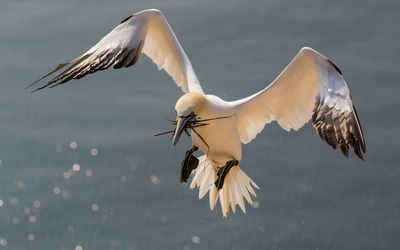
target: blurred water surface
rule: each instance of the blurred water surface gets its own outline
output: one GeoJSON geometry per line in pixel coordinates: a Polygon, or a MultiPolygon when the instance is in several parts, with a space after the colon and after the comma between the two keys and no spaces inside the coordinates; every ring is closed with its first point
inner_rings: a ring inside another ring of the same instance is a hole
{"type": "Polygon", "coordinates": [[[67,250],[112,249],[386,249],[400,249],[400,191],[398,154],[399,150],[399,69],[398,62],[400,47],[399,2],[394,0],[372,1],[296,1],[292,0],[268,1],[217,1],[151,0],[147,1],[61,0],[12,1],[3,0],[0,9],[0,72],[1,80],[0,105],[0,249],[63,249],[67,250]],[[367,144],[366,162],[362,162],[353,155],[348,159],[321,142],[309,124],[297,132],[288,134],[273,122],[253,142],[245,146],[241,167],[261,188],[256,199],[257,208],[247,207],[247,215],[240,211],[223,219],[219,207],[214,211],[209,210],[207,200],[197,200],[198,193],[179,183],[179,165],[191,140],[185,138],[173,150],[167,137],[153,137],[152,133],[170,129],[170,124],[164,118],[174,118],[173,106],[182,93],[164,72],[159,72],[145,55],[134,68],[101,72],[53,89],[31,94],[25,89],[26,85],[51,69],[58,63],[71,59],[92,45],[128,15],[146,8],[158,8],[162,10],[187,53],[206,92],[216,94],[227,100],[245,97],[263,88],[273,80],[303,46],[310,46],[327,56],[341,68],[348,83],[363,127],[367,144]]]}

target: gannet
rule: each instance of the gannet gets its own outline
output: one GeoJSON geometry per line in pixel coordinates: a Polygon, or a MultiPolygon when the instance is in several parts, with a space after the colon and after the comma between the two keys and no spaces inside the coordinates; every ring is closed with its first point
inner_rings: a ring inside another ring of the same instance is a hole
{"type": "Polygon", "coordinates": [[[33,91],[55,86],[113,66],[117,69],[134,65],[142,53],[150,57],[160,70],[164,69],[185,94],[176,102],[175,109],[177,115],[172,143],[175,146],[183,132],[191,132],[192,148],[187,151],[181,166],[181,182],[186,182],[189,176],[194,175],[189,188],[199,187],[199,199],[203,198],[208,192],[210,209],[213,210],[219,197],[223,216],[226,217],[230,206],[235,213],[236,204],[246,213],[244,199],[252,205],[251,195],[257,196],[253,188],[260,188],[239,168],[242,157],[242,145],[250,142],[261,132],[266,124],[275,121],[286,131],[297,130],[310,120],[320,138],[335,149],[339,148],[347,158],[351,147],[360,159],[366,151],[364,138],[358,117],[352,102],[349,89],[339,68],[325,56],[308,47],[301,48],[297,55],[269,86],[255,94],[236,101],[226,101],[216,96],[204,93],[189,60],[163,14],[158,9],[148,9],[129,16],[91,48],[74,59],[60,64],[52,71],[33,83],[29,87],[68,65],[72,65],[61,73],[33,91]],[[198,158],[192,154],[200,149],[204,154],[198,158]]]}

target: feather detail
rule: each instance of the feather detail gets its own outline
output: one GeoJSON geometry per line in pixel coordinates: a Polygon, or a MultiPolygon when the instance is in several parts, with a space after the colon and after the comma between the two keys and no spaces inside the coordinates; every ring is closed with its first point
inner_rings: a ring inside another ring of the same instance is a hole
{"type": "Polygon", "coordinates": [[[217,190],[214,183],[217,177],[216,166],[213,166],[212,162],[204,155],[199,158],[199,165],[196,170],[193,170],[194,174],[190,188],[199,187],[199,199],[203,198],[209,191],[209,205],[211,210],[213,210],[218,199],[220,200],[222,214],[225,218],[231,208],[234,213],[236,209],[237,204],[245,214],[246,210],[244,200],[251,204],[253,203],[251,196],[257,197],[253,187],[259,189],[259,187],[242,171],[239,166],[233,166],[226,175],[222,189],[217,190]]]}

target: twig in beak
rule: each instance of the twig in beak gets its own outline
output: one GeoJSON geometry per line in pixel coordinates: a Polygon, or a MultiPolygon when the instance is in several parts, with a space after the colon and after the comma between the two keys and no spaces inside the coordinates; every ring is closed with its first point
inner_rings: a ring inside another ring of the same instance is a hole
{"type": "Polygon", "coordinates": [[[193,132],[200,138],[207,147],[208,149],[209,147],[209,146],[200,134],[193,128],[192,127],[193,132]]]}
{"type": "MultiPolygon", "coordinates": [[[[190,133],[186,130],[189,129],[193,130],[194,133],[199,136],[199,137],[208,148],[208,144],[205,141],[196,130],[193,129],[195,128],[209,125],[209,123],[205,123],[203,122],[209,121],[223,119],[229,118],[233,116],[233,115],[230,116],[218,117],[214,118],[202,119],[194,119],[188,122],[185,127],[184,130],[187,135],[190,136],[190,133]]],[[[167,134],[172,133],[174,134],[175,133],[175,129],[173,130],[171,130],[155,134],[154,135],[154,136],[158,136],[167,134]]],[[[169,121],[175,126],[177,125],[177,120],[173,120],[166,118],[169,121]]]]}
{"type": "MultiPolygon", "coordinates": [[[[154,136],[158,136],[167,134],[172,133],[176,132],[175,131],[175,129],[173,130],[171,130],[159,133],[154,134],[154,136]]],[[[193,129],[194,128],[205,126],[210,124],[206,123],[204,124],[200,124],[189,127],[189,128],[193,129]]]]}
{"type": "Polygon", "coordinates": [[[175,131],[175,129],[173,130],[168,131],[155,134],[153,135],[155,136],[166,135],[164,134],[174,133],[175,131]]]}
{"type": "Polygon", "coordinates": [[[173,125],[177,125],[177,120],[173,120],[166,118],[166,120],[170,121],[173,125]]]}
{"type": "Polygon", "coordinates": [[[201,119],[196,120],[196,122],[201,122],[214,120],[225,119],[232,117],[233,115],[229,116],[219,117],[214,118],[210,118],[201,120],[201,119]]]}

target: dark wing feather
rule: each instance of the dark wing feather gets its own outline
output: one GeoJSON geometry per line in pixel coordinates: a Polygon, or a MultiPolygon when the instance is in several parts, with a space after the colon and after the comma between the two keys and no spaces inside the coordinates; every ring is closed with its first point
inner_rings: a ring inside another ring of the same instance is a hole
{"type": "Polygon", "coordinates": [[[288,131],[292,129],[296,130],[303,126],[310,118],[317,133],[321,138],[325,142],[335,149],[340,148],[343,154],[348,157],[350,147],[354,148],[355,154],[362,159],[365,152],[365,142],[361,127],[346,83],[338,66],[327,58],[311,48],[302,48],[293,60],[267,88],[251,96],[232,102],[238,117],[238,128],[242,143],[248,143],[263,129],[266,123],[276,120],[281,127],[288,131]]]}
{"type": "Polygon", "coordinates": [[[116,27],[89,50],[70,62],[60,64],[51,72],[28,86],[28,88],[69,64],[71,66],[49,81],[32,92],[48,87],[53,87],[64,83],[74,79],[79,79],[89,74],[112,67],[116,69],[133,66],[138,60],[142,52],[151,58],[153,62],[157,65],[159,69],[163,69],[172,77],[176,84],[185,92],[196,92],[203,93],[201,87],[188,58],[161,12],[155,9],[149,9],[134,14],[125,19],[116,27]]]}
{"type": "Polygon", "coordinates": [[[316,98],[312,120],[313,127],[320,136],[322,140],[326,142],[336,150],[339,146],[344,155],[348,157],[349,148],[352,147],[357,156],[364,160],[361,150],[364,154],[366,151],[364,138],[355,109],[353,108],[353,112],[345,111],[340,112],[333,107],[328,106],[318,98],[316,98]]]}
{"type": "Polygon", "coordinates": [[[141,50],[143,46],[143,42],[140,42],[138,48],[131,48],[127,47],[117,51],[109,49],[100,53],[95,54],[85,54],[75,63],[67,69],[46,83],[31,92],[33,92],[48,87],[52,88],[56,86],[67,82],[73,79],[79,79],[89,74],[95,73],[100,70],[104,70],[112,66],[115,70],[124,67],[130,67],[136,63],[141,53],[141,50]]]}

